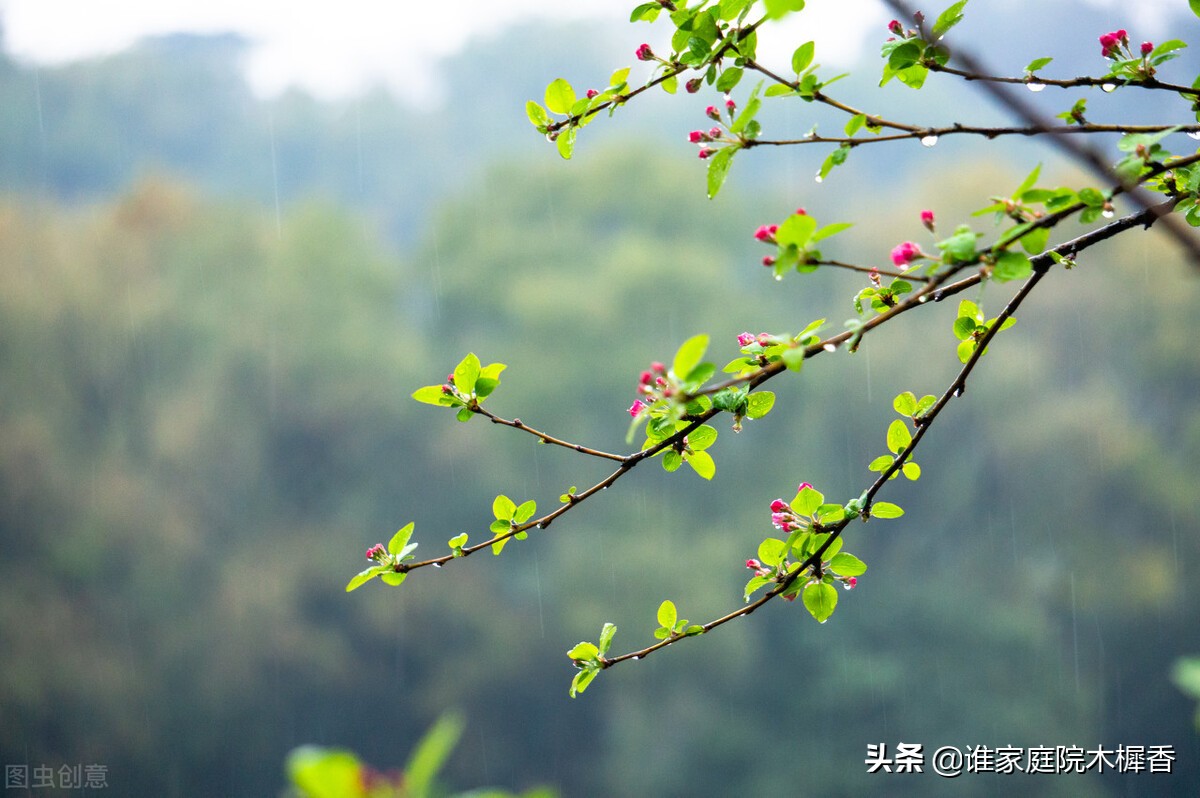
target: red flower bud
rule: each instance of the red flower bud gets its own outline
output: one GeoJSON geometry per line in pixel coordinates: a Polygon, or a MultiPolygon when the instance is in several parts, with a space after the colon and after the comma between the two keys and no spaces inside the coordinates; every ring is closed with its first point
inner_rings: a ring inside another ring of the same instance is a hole
{"type": "Polygon", "coordinates": [[[887,29],[892,33],[896,35],[903,35],[903,27],[899,21],[893,18],[888,24],[887,29]]]}
{"type": "Polygon", "coordinates": [[[596,90],[592,89],[588,89],[585,96],[589,99],[596,97],[600,93],[596,90]]]}
{"type": "Polygon", "coordinates": [[[685,84],[685,90],[691,94],[697,93],[700,89],[703,82],[703,78],[694,78],[696,79],[688,80],[685,84]]]}
{"type": "Polygon", "coordinates": [[[655,57],[649,44],[645,43],[639,46],[635,52],[636,57],[640,60],[645,61],[654,60],[655,57]]]}
{"type": "Polygon", "coordinates": [[[721,117],[720,112],[715,106],[711,105],[706,108],[705,113],[709,118],[715,120],[719,121],[721,117]]]}
{"type": "Polygon", "coordinates": [[[775,499],[770,506],[772,513],[780,513],[789,508],[788,504],[781,499],[775,499]]]}
{"type": "Polygon", "coordinates": [[[1154,46],[1152,42],[1142,42],[1140,49],[1143,56],[1147,56],[1151,54],[1154,50],[1154,46]]]}

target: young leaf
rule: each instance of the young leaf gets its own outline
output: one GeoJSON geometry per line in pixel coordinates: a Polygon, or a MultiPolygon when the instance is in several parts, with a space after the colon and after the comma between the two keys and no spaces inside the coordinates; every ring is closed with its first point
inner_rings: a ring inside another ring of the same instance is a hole
{"type": "Polygon", "coordinates": [[[749,395],[747,403],[747,409],[745,414],[748,418],[757,419],[764,417],[773,407],[775,400],[775,396],[773,392],[767,391],[760,391],[749,395]]]}
{"type": "Polygon", "coordinates": [[[794,52],[792,58],[792,69],[797,74],[802,73],[812,62],[815,52],[815,44],[812,40],[799,46],[794,52]]]}
{"type": "Polygon", "coordinates": [[[767,538],[762,541],[757,551],[759,560],[765,565],[772,566],[777,566],[782,563],[787,553],[787,548],[785,541],[775,538],[767,538]]]}
{"type": "Polygon", "coordinates": [[[900,507],[894,504],[886,502],[876,502],[871,505],[870,512],[871,517],[875,518],[888,519],[901,517],[905,512],[900,507]]]}
{"type": "Polygon", "coordinates": [[[498,495],[495,499],[492,506],[493,514],[497,520],[506,522],[512,520],[516,507],[515,503],[505,495],[498,495]]]}
{"type": "Polygon", "coordinates": [[[668,600],[664,600],[660,605],[657,611],[657,620],[660,626],[669,628],[673,628],[678,617],[676,608],[672,601],[668,600]]]}
{"type": "Polygon", "coordinates": [[[558,114],[567,114],[576,101],[575,93],[569,82],[561,77],[553,81],[547,86],[544,99],[546,107],[551,111],[558,114]]]}
{"type": "Polygon", "coordinates": [[[730,145],[722,148],[709,158],[709,164],[707,174],[707,195],[709,199],[715,198],[724,183],[731,166],[732,158],[739,148],[735,145],[730,145]]]}
{"type": "Polygon", "coordinates": [[[689,374],[702,360],[706,351],[709,340],[709,335],[701,334],[693,337],[684,342],[676,352],[672,366],[672,370],[676,376],[682,378],[689,374]]]}
{"type": "Polygon", "coordinates": [[[613,638],[617,629],[614,624],[606,622],[602,628],[599,639],[598,654],[601,656],[605,655],[609,649],[613,638]]]}
{"type": "Polygon", "coordinates": [[[993,278],[1000,282],[1025,279],[1032,275],[1032,266],[1028,257],[1019,253],[1010,251],[1004,251],[997,256],[996,264],[993,270],[993,278]]]}
{"type": "Polygon", "coordinates": [[[718,432],[715,428],[708,425],[704,425],[692,431],[687,437],[687,445],[695,452],[703,451],[711,446],[717,438],[718,432]]]}
{"type": "Polygon", "coordinates": [[[895,411],[904,416],[913,416],[916,412],[917,404],[917,400],[914,394],[910,391],[906,391],[896,396],[893,403],[895,411]]]}
{"type": "Polygon", "coordinates": [[[423,403],[440,406],[449,406],[459,401],[445,393],[442,385],[432,385],[420,388],[411,395],[413,399],[423,403]]]}
{"type": "Polygon", "coordinates": [[[825,496],[810,486],[806,486],[798,492],[796,496],[790,504],[795,512],[801,516],[812,516],[822,504],[825,496]]]}
{"type": "Polygon", "coordinates": [[[362,571],[351,579],[345,589],[347,593],[354,590],[387,570],[385,566],[380,566],[376,565],[368,568],[362,571]]]}
{"type": "Polygon", "coordinates": [[[894,453],[898,453],[910,444],[911,440],[911,434],[903,420],[899,419],[894,419],[889,427],[887,434],[887,443],[889,450],[894,453]]]}
{"type": "Polygon", "coordinates": [[[570,689],[570,697],[574,698],[578,694],[584,692],[589,684],[595,678],[599,671],[598,667],[590,667],[580,671],[573,677],[570,689]]]}
{"type": "Polygon", "coordinates": [[[837,591],[833,586],[822,582],[807,585],[804,589],[802,598],[805,606],[816,620],[823,623],[834,613],[838,599],[837,591]]]}
{"type": "Polygon", "coordinates": [[[411,522],[396,533],[389,542],[387,547],[390,554],[399,556],[402,550],[406,545],[414,529],[415,522],[411,522]]]}
{"type": "Polygon", "coordinates": [[[469,353],[454,369],[454,385],[462,394],[469,394],[474,392],[476,382],[479,376],[481,368],[479,359],[475,354],[469,353]]]}
{"type": "Polygon", "coordinates": [[[962,11],[968,0],[959,0],[940,14],[934,25],[932,32],[932,36],[935,41],[942,38],[948,31],[962,20],[963,16],[962,11]]]}
{"type": "Polygon", "coordinates": [[[686,461],[698,475],[707,480],[711,480],[715,474],[715,463],[710,455],[706,452],[695,452],[687,457],[686,461]]]}
{"type": "Polygon", "coordinates": [[[512,521],[518,524],[523,524],[531,518],[536,510],[536,502],[533,500],[528,500],[517,507],[512,517],[512,521]]]}
{"type": "Polygon", "coordinates": [[[385,583],[392,586],[399,586],[408,576],[407,572],[398,573],[393,571],[387,571],[389,572],[382,573],[380,578],[385,583]]]}
{"type": "Polygon", "coordinates": [[[764,0],[764,3],[768,18],[773,19],[778,19],[791,12],[803,10],[805,4],[805,0],[764,0]]]}
{"type": "Polygon", "coordinates": [[[837,553],[830,560],[829,568],[835,573],[841,576],[858,576],[864,573],[867,569],[867,565],[855,556],[847,553],[837,553]]]}

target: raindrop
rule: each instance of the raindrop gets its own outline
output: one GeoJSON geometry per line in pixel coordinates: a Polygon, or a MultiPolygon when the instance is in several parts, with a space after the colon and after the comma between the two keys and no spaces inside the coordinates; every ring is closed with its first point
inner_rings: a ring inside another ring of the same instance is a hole
{"type": "Polygon", "coordinates": [[[1043,91],[1046,87],[1045,84],[1037,83],[1028,83],[1027,86],[1028,90],[1035,93],[1043,91]]]}
{"type": "Polygon", "coordinates": [[[1110,208],[1103,209],[1101,214],[1103,218],[1110,219],[1115,216],[1115,212],[1110,208]]]}
{"type": "Polygon", "coordinates": [[[826,623],[828,619],[823,620],[819,621],[820,624],[824,624],[826,623]]]}
{"type": "Polygon", "coordinates": [[[833,352],[837,349],[836,344],[832,343],[825,343],[822,348],[827,352],[833,352]]]}
{"type": "Polygon", "coordinates": [[[776,274],[773,278],[777,281],[782,281],[783,278],[781,274],[776,274]]]}
{"type": "Polygon", "coordinates": [[[920,139],[921,144],[926,147],[932,147],[936,145],[938,141],[938,136],[934,135],[927,135],[920,139]]]}
{"type": "Polygon", "coordinates": [[[538,523],[537,526],[538,529],[544,529],[546,528],[546,524],[544,523],[538,523]]]}
{"type": "Polygon", "coordinates": [[[933,298],[935,302],[941,302],[945,297],[944,290],[939,290],[934,292],[933,298]]]}
{"type": "Polygon", "coordinates": [[[1186,135],[1191,138],[1195,140],[1200,140],[1200,131],[1188,131],[1186,135]]]}
{"type": "Polygon", "coordinates": [[[602,490],[606,490],[608,489],[608,485],[604,485],[603,487],[602,485],[602,490]]]}
{"type": "Polygon", "coordinates": [[[1100,86],[1103,92],[1109,93],[1113,92],[1116,88],[1115,84],[1105,83],[1100,86]]]}
{"type": "Polygon", "coordinates": [[[433,563],[433,567],[439,569],[443,567],[443,563],[433,563]]]}
{"type": "Polygon", "coordinates": [[[820,183],[824,182],[823,181],[823,177],[819,172],[815,177],[815,182],[820,183]]]}
{"type": "Polygon", "coordinates": [[[928,299],[928,295],[922,295],[918,298],[918,302],[922,304],[926,303],[928,299]]]}
{"type": "Polygon", "coordinates": [[[964,392],[964,387],[960,385],[960,386],[956,387],[952,394],[956,399],[962,396],[964,392]]]}
{"type": "Polygon", "coordinates": [[[631,659],[631,661],[636,661],[640,659],[641,658],[640,655],[634,655],[631,659]]]}

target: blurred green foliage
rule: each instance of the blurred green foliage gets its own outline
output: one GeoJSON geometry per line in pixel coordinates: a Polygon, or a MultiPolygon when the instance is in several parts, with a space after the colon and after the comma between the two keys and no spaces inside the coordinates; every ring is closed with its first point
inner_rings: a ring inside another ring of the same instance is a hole
{"type": "MultiPolygon", "coordinates": [[[[1200,469],[1200,356],[1192,332],[1200,285],[1154,237],[1127,236],[1059,275],[991,352],[954,413],[923,448],[921,483],[888,483],[905,518],[850,533],[848,545],[872,566],[831,623],[817,627],[800,606],[773,607],[696,645],[611,675],[576,703],[567,699],[565,649],[612,621],[626,643],[654,640],[654,609],[668,595],[687,619],[706,620],[737,605],[774,499],[811,480],[828,495],[859,495],[900,391],[933,392],[956,367],[950,303],[849,354],[823,356],[777,385],[773,412],[713,445],[721,466],[713,481],[646,468],[561,524],[490,556],[411,576],[401,593],[371,585],[347,597],[344,584],[366,548],[410,520],[436,545],[463,531],[481,540],[497,493],[553,505],[560,493],[608,471],[494,425],[462,424],[409,398],[469,352],[510,364],[493,410],[607,450],[621,451],[638,372],[702,329],[731,358],[739,331],[796,330],[813,318],[851,312],[852,278],[818,272],[779,287],[757,263],[753,227],[780,215],[785,187],[730,184],[709,204],[694,160],[629,144],[592,145],[565,166],[549,151],[536,161],[506,156],[448,201],[433,203],[408,184],[405,203],[427,205],[418,246],[396,252],[384,211],[353,212],[328,199],[273,202],[269,147],[257,150],[246,199],[216,198],[173,177],[151,176],[83,205],[10,192],[0,204],[0,759],[6,763],[102,762],[120,795],[269,794],[282,785],[285,754],[305,742],[357,751],[364,761],[394,762],[447,707],[462,707],[470,722],[443,772],[447,786],[556,784],[566,794],[852,793],[994,795],[1015,781],[880,779],[862,765],[868,742],[974,745],[1175,744],[1178,774],[1152,782],[1156,794],[1193,795],[1200,778],[1191,704],[1168,681],[1173,660],[1195,651],[1200,515],[1193,486],[1200,469]],[[719,590],[697,583],[692,572],[727,574],[719,590]]],[[[935,174],[905,187],[914,197],[939,197],[938,218],[966,217],[998,185],[991,167],[963,163],[949,187],[935,174]]],[[[841,185],[876,222],[855,229],[857,256],[882,260],[910,221],[888,217],[895,200],[841,185]]],[[[1020,782],[1029,795],[1123,794],[1147,783],[1086,777],[1020,782]]],[[[84,140],[95,114],[67,101],[46,121],[84,140]]],[[[84,80],[118,80],[121,61],[53,78],[81,91],[84,80]]],[[[90,153],[79,170],[111,168],[106,155],[90,153]]],[[[278,153],[296,145],[279,116],[278,153]]],[[[996,300],[985,292],[971,299],[994,314],[996,300]]],[[[147,69],[120,73],[135,88],[147,69]]]]}

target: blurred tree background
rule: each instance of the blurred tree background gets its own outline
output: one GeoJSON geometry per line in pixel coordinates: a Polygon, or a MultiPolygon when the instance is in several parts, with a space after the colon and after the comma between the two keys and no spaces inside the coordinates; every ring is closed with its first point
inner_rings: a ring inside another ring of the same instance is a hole
{"type": "MultiPolygon", "coordinates": [[[[929,206],[950,226],[1043,161],[1064,185],[1080,176],[1023,143],[988,151],[858,153],[818,190],[816,150],[743,159],[717,203],[703,199],[703,172],[683,134],[701,124],[703,101],[650,104],[588,129],[569,164],[528,130],[521,104],[559,73],[585,85],[631,57],[627,30],[529,27],[509,30],[442,65],[449,103],[415,110],[382,90],[336,104],[295,91],[270,101],[254,97],[240,75],[246,44],[233,36],[156,38],[109,58],[44,69],[0,59],[0,715],[0,761],[11,764],[105,763],[116,795],[267,795],[283,789],[286,752],[305,742],[351,748],[380,769],[397,765],[443,710],[461,709],[469,723],[443,774],[452,787],[556,785],[564,795],[876,794],[1195,795],[1200,787],[1200,751],[1191,704],[1169,680],[1174,660],[1200,651],[1197,612],[1200,351],[1193,334],[1200,284],[1158,235],[1126,235],[1052,278],[993,351],[922,455],[923,481],[886,489],[908,510],[904,520],[853,534],[854,549],[872,566],[829,625],[817,626],[800,607],[774,606],[711,637],[609,675],[571,702],[566,649],[612,620],[627,646],[650,638],[656,604],[668,597],[692,620],[735,607],[774,498],[809,480],[833,497],[862,491],[898,391],[935,392],[954,371],[951,307],[915,315],[852,354],[818,358],[782,385],[773,415],[720,438],[714,483],[646,468],[543,534],[438,572],[419,572],[401,588],[342,592],[366,548],[412,519],[424,553],[460,532],[482,535],[495,493],[550,506],[568,486],[592,484],[606,469],[485,423],[459,425],[408,398],[414,388],[437,381],[467,350],[511,364],[491,409],[599,448],[621,451],[637,372],[700,330],[733,353],[739,331],[795,331],[816,317],[847,318],[854,277],[825,273],[774,283],[749,232],[803,204],[823,222],[856,220],[846,258],[880,262],[929,206]],[[1178,758],[1172,776],[867,776],[866,743],[944,745],[1174,745],[1178,758]]],[[[778,123],[801,126],[805,109],[786,109],[778,123]]],[[[1048,16],[1084,13],[1071,2],[1048,16]]]]}

